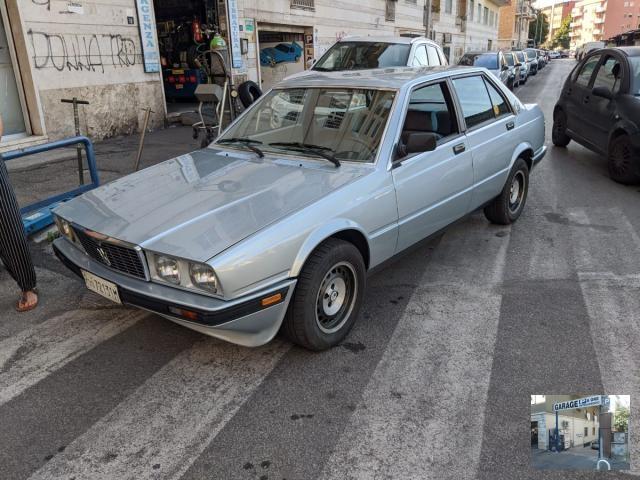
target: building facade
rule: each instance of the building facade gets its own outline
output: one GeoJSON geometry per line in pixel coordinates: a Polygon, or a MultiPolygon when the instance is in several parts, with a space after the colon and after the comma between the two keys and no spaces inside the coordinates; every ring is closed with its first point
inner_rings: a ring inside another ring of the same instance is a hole
{"type": "MultiPolygon", "coordinates": [[[[570,410],[562,410],[558,416],[559,433],[564,436],[565,448],[583,447],[588,445],[599,438],[599,426],[598,417],[599,407],[589,407],[570,410]]],[[[553,410],[553,404],[579,398],[585,395],[531,395],[531,447],[545,450],[550,448],[549,439],[556,426],[556,416],[553,410]]]]}
{"type": "Polygon", "coordinates": [[[466,51],[496,49],[499,11],[505,0],[349,0],[338,4],[323,0],[0,0],[0,72],[3,81],[0,88],[0,106],[5,123],[5,135],[0,151],[74,135],[73,108],[60,100],[76,98],[90,103],[80,107],[80,130],[95,140],[138,132],[143,123],[144,109],[151,109],[151,128],[163,127],[168,115],[186,100],[194,101],[193,92],[197,84],[213,80],[202,77],[202,57],[213,39],[222,37],[226,43],[221,49],[227,59],[235,86],[246,80],[255,81],[264,91],[283,78],[306,68],[336,41],[350,35],[429,36],[442,45],[452,64],[466,51]],[[264,51],[280,48],[284,60],[269,58],[264,51]]]}
{"type": "Polygon", "coordinates": [[[510,0],[508,3],[500,8],[499,18],[498,41],[498,47],[502,49],[522,48],[526,48],[528,39],[530,22],[536,18],[536,15],[530,0],[510,0]]]}
{"type": "Polygon", "coordinates": [[[539,11],[547,17],[549,24],[549,31],[547,36],[542,43],[549,44],[553,39],[560,28],[564,19],[571,16],[576,2],[572,0],[569,0],[564,2],[560,1],[551,3],[550,5],[545,5],[539,8],[539,11]]]}
{"type": "Polygon", "coordinates": [[[605,20],[603,38],[608,39],[624,33],[640,29],[640,0],[608,0],[605,20]]]}
{"type": "Polygon", "coordinates": [[[601,41],[606,38],[604,34],[604,29],[607,13],[607,0],[578,0],[572,11],[572,18],[570,36],[571,41],[569,46],[574,49],[592,41],[601,41]]]}

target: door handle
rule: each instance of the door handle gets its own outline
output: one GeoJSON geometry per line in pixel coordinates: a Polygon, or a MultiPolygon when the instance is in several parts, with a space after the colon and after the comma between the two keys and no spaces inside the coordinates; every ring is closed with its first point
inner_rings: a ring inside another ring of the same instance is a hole
{"type": "Polygon", "coordinates": [[[454,154],[458,155],[466,150],[466,148],[464,144],[458,144],[453,147],[454,154]]]}
{"type": "Polygon", "coordinates": [[[515,126],[514,122],[513,121],[509,121],[511,122],[506,123],[506,129],[508,130],[512,130],[515,126]]]}

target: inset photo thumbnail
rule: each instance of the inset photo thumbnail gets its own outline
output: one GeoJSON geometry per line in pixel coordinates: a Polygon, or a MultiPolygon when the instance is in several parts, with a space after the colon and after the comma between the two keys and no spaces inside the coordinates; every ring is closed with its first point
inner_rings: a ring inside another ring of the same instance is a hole
{"type": "Polygon", "coordinates": [[[630,395],[576,394],[574,395],[531,395],[531,463],[534,468],[548,470],[630,470],[629,441],[630,395]]]}

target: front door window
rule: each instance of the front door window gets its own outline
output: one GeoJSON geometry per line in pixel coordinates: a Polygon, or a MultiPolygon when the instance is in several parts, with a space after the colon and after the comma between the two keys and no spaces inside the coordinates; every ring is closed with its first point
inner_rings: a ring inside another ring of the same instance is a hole
{"type": "Polygon", "coordinates": [[[10,46],[7,39],[7,33],[5,29],[4,19],[0,15],[0,114],[2,118],[4,126],[4,132],[3,141],[13,137],[25,135],[26,127],[13,64],[10,53],[10,46]]]}

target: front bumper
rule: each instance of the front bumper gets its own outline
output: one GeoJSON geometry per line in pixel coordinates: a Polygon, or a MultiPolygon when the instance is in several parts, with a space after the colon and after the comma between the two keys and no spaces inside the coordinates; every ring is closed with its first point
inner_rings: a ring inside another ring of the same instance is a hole
{"type": "Polygon", "coordinates": [[[54,254],[72,271],[82,278],[81,270],[87,271],[117,285],[120,298],[123,303],[156,313],[170,320],[197,331],[236,344],[252,347],[263,345],[271,341],[280,328],[296,283],[295,278],[279,283],[259,292],[236,299],[227,301],[134,278],[121,274],[106,267],[85,254],[63,237],[53,243],[54,254]],[[271,306],[263,307],[260,300],[281,293],[281,300],[271,306]],[[176,311],[189,311],[189,318],[175,314],[176,311]]]}

